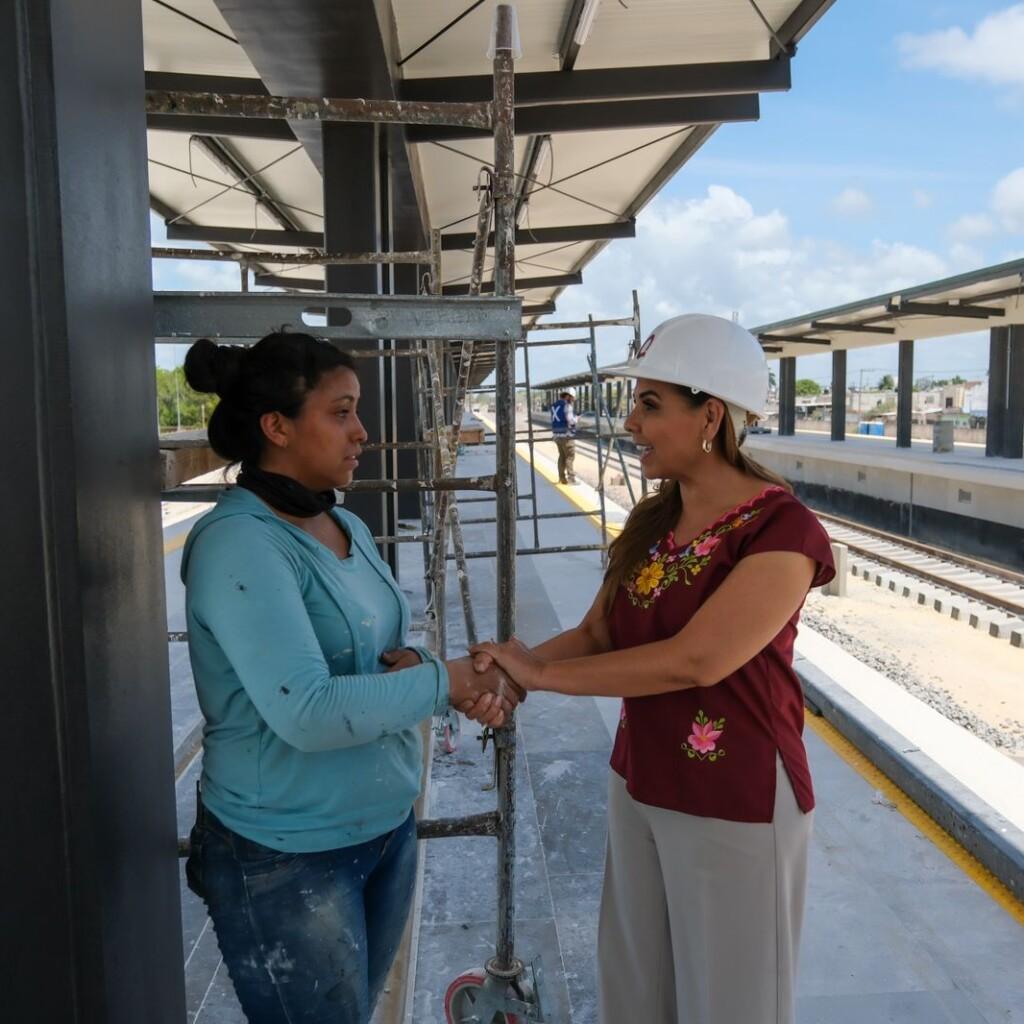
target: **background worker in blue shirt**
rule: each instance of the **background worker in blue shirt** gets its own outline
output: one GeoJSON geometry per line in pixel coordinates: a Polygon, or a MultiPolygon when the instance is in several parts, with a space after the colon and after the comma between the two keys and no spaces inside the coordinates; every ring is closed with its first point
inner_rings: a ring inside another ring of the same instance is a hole
{"type": "Polygon", "coordinates": [[[561,392],[557,401],[553,403],[550,410],[552,431],[558,451],[558,471],[560,483],[577,483],[574,472],[575,440],[577,418],[574,409],[575,392],[570,387],[561,392]]]}

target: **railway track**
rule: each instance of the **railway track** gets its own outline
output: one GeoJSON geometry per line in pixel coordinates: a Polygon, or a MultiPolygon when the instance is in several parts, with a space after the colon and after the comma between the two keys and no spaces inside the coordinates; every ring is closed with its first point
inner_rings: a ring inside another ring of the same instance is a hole
{"type": "MultiPolygon", "coordinates": [[[[1008,638],[1017,646],[1024,646],[1024,573],[870,527],[816,510],[816,514],[834,541],[844,544],[852,555],[851,568],[853,572],[958,619],[963,620],[997,637],[1008,638]]],[[[631,476],[639,477],[639,460],[629,450],[627,441],[622,452],[631,476]]],[[[591,457],[596,447],[595,438],[584,434],[577,437],[578,445],[591,457]]],[[[613,473],[619,470],[617,455],[613,455],[609,468],[613,473]]]]}

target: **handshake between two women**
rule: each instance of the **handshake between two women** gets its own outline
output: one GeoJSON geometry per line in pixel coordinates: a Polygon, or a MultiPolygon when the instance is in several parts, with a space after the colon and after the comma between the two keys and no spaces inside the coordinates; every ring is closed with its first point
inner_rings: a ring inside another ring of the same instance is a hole
{"type": "MultiPolygon", "coordinates": [[[[491,728],[504,726],[516,707],[525,700],[529,690],[536,688],[537,670],[542,663],[516,637],[504,643],[485,642],[472,646],[469,656],[446,661],[451,705],[469,718],[491,728]]],[[[399,649],[381,655],[390,673],[419,664],[419,655],[408,649],[399,649]]]]}

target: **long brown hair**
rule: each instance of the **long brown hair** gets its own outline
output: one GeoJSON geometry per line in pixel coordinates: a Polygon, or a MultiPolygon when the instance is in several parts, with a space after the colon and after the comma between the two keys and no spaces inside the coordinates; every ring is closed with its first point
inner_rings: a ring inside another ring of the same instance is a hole
{"type": "MultiPolygon", "coordinates": [[[[649,549],[675,527],[682,513],[683,506],[678,482],[672,479],[663,479],[655,490],[637,504],[631,512],[621,533],[609,546],[609,560],[602,587],[603,602],[606,612],[610,610],[617,590],[647,558],[649,549]]],[[[748,475],[782,487],[791,493],[792,489],[785,479],[743,454],[727,408],[714,443],[727,462],[748,475]]],[[[693,393],[690,388],[673,385],[678,394],[694,408],[700,407],[713,396],[703,392],[693,393]]]]}

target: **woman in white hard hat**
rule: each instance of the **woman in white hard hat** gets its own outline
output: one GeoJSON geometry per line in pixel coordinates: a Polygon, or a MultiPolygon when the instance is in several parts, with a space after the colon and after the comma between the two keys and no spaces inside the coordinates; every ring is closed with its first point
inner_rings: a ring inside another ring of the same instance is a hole
{"type": "Polygon", "coordinates": [[[760,345],[745,329],[719,317],[687,314],[660,324],[636,356],[612,371],[637,379],[634,407],[625,424],[639,449],[644,476],[663,480],[659,488],[636,506],[613,545],[602,590],[581,624],[529,651],[516,641],[478,646],[478,668],[495,659],[523,687],[579,695],[621,696],[625,699],[611,761],[608,846],[599,931],[600,1019],[606,1024],[635,1020],[651,1024],[791,1024],[794,1018],[794,977],[804,902],[807,856],[814,799],[802,735],[804,702],[792,662],[797,620],[807,592],[834,576],[828,537],[811,512],[793,497],[786,482],[746,457],[740,448],[748,416],[762,414],[769,377],[760,345]]]}

